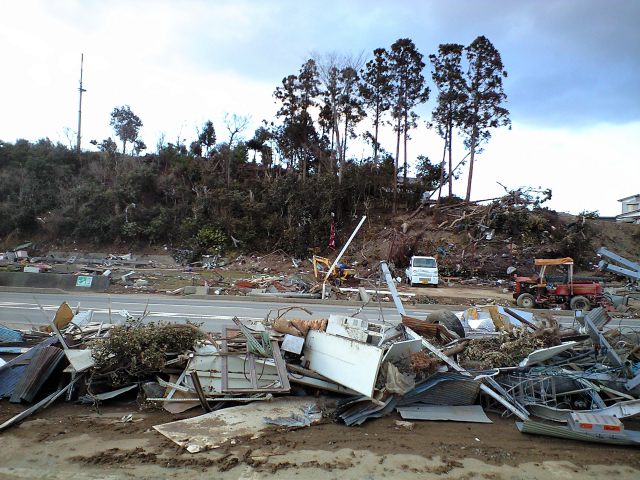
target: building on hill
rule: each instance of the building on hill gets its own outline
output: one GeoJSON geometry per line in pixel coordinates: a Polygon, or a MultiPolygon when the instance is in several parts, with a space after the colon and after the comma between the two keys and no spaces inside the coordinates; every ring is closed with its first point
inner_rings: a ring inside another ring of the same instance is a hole
{"type": "Polygon", "coordinates": [[[622,205],[622,213],[616,216],[616,221],[619,222],[629,223],[640,224],[640,194],[638,194],[627,197],[618,200],[622,205]]]}

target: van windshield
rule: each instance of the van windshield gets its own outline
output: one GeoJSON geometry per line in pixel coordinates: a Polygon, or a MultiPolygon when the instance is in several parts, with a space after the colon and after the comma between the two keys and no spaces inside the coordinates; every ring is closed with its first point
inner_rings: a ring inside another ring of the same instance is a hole
{"type": "Polygon", "coordinates": [[[436,263],[435,259],[431,258],[414,258],[413,261],[413,267],[426,268],[434,268],[436,267],[436,263]]]}

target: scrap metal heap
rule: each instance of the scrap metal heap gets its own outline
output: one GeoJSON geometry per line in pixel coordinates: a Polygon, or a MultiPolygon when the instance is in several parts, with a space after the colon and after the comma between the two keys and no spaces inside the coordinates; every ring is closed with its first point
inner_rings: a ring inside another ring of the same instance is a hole
{"type": "Polygon", "coordinates": [[[485,412],[517,417],[517,428],[524,432],[590,441],[640,445],[640,433],[626,430],[620,420],[640,413],[640,343],[634,331],[610,327],[611,317],[602,307],[576,316],[572,328],[562,327],[552,316],[495,306],[473,307],[457,315],[447,311],[434,312],[424,320],[407,316],[385,262],[379,265],[402,321],[385,319],[381,308],[377,320],[368,320],[361,308],[353,314],[314,318],[312,312],[302,307],[289,307],[270,312],[262,322],[234,321],[221,332],[204,332],[197,324],[146,324],[146,310],[140,319],[121,311],[122,322],[95,323],[90,312],[74,312],[64,303],[49,324],[49,332],[23,332],[0,326],[0,354],[14,354],[14,358],[0,363],[0,398],[35,404],[0,426],[3,430],[61,397],[97,404],[128,392],[139,391],[140,398],[176,414],[198,406],[207,414],[155,428],[192,452],[222,444],[188,433],[230,418],[258,430],[279,426],[289,428],[311,426],[323,415],[350,426],[397,411],[404,420],[453,420],[491,423],[485,412]],[[264,419],[248,421],[249,410],[234,405],[258,401],[250,410],[264,412],[264,419]],[[299,394],[316,395],[299,399],[299,394]]]}

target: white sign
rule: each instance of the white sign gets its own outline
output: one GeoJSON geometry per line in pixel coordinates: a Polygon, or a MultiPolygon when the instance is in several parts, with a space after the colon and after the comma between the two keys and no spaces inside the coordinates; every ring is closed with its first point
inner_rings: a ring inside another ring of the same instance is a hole
{"type": "Polygon", "coordinates": [[[87,288],[91,287],[92,283],[92,277],[90,276],[79,276],[77,277],[76,286],[79,287],[87,287],[87,288]]]}

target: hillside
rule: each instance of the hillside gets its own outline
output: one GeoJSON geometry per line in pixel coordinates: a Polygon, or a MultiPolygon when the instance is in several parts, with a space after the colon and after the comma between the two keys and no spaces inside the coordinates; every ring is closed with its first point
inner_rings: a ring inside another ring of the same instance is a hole
{"type": "Polygon", "coordinates": [[[438,255],[443,275],[459,277],[505,277],[509,265],[529,273],[535,257],[574,257],[579,268],[589,271],[597,261],[595,252],[601,245],[632,259],[640,258],[640,226],[561,214],[543,207],[552,192],[527,189],[505,192],[504,197],[469,205],[455,198],[442,198],[439,202],[419,203],[423,193],[433,188],[433,177],[423,177],[399,190],[397,199],[398,213],[393,216],[392,167],[389,157],[380,162],[347,163],[342,180],[331,170],[304,177],[292,169],[252,162],[243,143],[232,149],[223,146],[210,158],[203,158],[169,144],[156,154],[134,157],[105,152],[76,154],[63,146],[44,140],[33,144],[21,140],[14,145],[0,142],[0,248],[6,250],[28,241],[36,243],[36,254],[45,255],[50,251],[94,251],[172,254],[181,262],[197,260],[203,254],[221,254],[232,259],[239,255],[263,256],[274,251],[283,252],[283,257],[309,258],[312,251],[331,257],[337,254],[328,247],[332,222],[335,226],[337,249],[346,241],[362,214],[368,219],[345,258],[360,270],[384,258],[402,267],[413,254],[438,255]],[[226,162],[230,179],[221,168],[226,162]]]}

